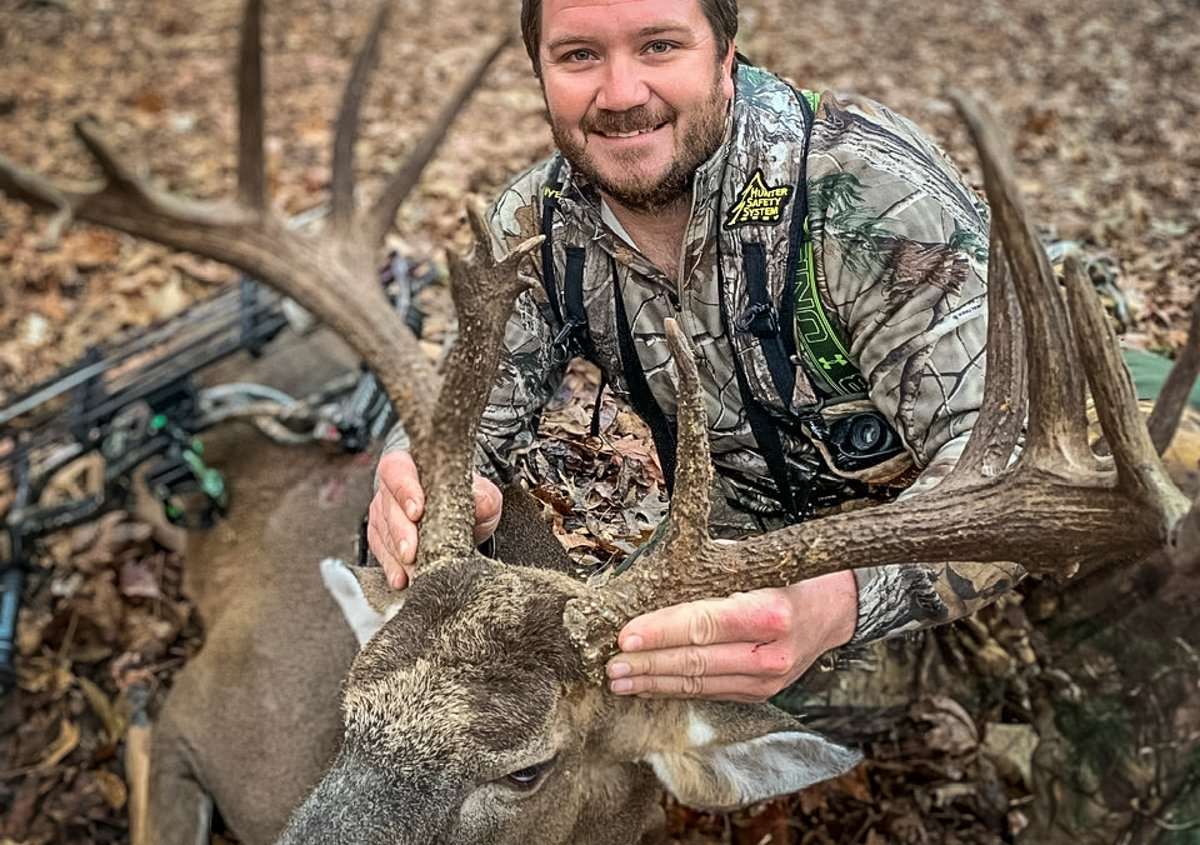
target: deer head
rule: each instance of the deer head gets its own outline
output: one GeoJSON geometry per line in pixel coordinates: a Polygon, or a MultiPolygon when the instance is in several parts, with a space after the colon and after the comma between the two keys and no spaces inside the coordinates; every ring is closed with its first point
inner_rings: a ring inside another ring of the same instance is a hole
{"type": "MultiPolygon", "coordinates": [[[[57,208],[60,221],[76,216],[231,263],[294,298],[342,335],[376,372],[414,441],[413,452],[428,494],[415,578],[403,595],[390,593],[379,571],[357,571],[359,595],[373,606],[378,628],[353,662],[343,693],[344,744],[330,771],[293,817],[283,842],[621,843],[653,838],[660,823],[656,782],[693,806],[729,808],[796,789],[847,770],[858,758],[768,706],[619,698],[605,693],[600,681],[621,625],[639,613],[683,601],[789,583],[846,567],[942,560],[1019,560],[1036,572],[1063,574],[1096,557],[1135,559],[1165,546],[1180,567],[1197,567],[1200,550],[1180,539],[1195,534],[1200,515],[1170,483],[1159,462],[1099,305],[1077,266],[1069,266],[1066,303],[1026,219],[993,128],[964,98],[957,101],[981,151],[994,218],[990,275],[989,371],[983,412],[960,464],[937,488],[902,502],[823,519],[735,543],[713,542],[706,533],[710,466],[694,359],[676,327],[666,327],[679,383],[678,491],[659,541],[627,574],[586,584],[553,572],[487,560],[472,549],[470,475],[474,440],[513,300],[525,289],[518,268],[538,238],[499,255],[479,213],[468,214],[477,239],[472,259],[449,258],[460,335],[439,381],[371,279],[377,249],[420,165],[407,165],[369,212],[356,211],[352,162],[358,107],[389,6],[384,2],[353,69],[336,127],[330,231],[311,237],[288,231],[266,206],[262,178],[262,102],[258,40],[259,0],[248,0],[240,66],[239,202],[223,205],[193,203],[157,192],[120,163],[90,126],[79,133],[108,179],[100,189],[60,188],[0,160],[0,186],[36,204],[57,208]],[[1088,442],[1084,411],[1086,371],[1112,457],[1099,457],[1088,442]],[[1025,419],[1028,393],[1028,436],[1018,458],[1011,462],[1025,419]]],[[[440,131],[436,125],[413,158],[428,157],[440,131]]]]}

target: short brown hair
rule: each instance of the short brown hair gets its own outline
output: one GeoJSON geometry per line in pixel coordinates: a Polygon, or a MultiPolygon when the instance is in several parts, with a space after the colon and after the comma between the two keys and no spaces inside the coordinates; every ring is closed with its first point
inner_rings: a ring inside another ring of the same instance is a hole
{"type": "MultiPolygon", "coordinates": [[[[723,57],[736,35],[738,27],[738,7],[737,0],[699,0],[701,8],[712,28],[715,38],[718,58],[723,57]]],[[[521,0],[521,26],[524,43],[535,73],[540,77],[539,47],[540,43],[542,0],[521,0]]]]}

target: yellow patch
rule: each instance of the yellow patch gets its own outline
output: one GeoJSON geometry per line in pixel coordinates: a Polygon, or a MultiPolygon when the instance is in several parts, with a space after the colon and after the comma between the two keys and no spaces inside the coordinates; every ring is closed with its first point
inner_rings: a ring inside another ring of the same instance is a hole
{"type": "Polygon", "coordinates": [[[788,185],[769,186],[762,171],[758,169],[752,175],[739,194],[725,221],[725,228],[734,228],[747,225],[776,225],[783,219],[783,212],[793,192],[793,187],[788,185]]]}

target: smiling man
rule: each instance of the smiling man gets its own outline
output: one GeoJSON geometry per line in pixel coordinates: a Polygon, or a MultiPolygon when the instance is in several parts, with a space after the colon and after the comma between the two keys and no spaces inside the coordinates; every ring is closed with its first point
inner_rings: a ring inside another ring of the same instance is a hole
{"type": "MultiPolygon", "coordinates": [[[[481,436],[476,494],[477,538],[489,536],[503,506],[493,479],[510,475],[509,454],[534,440],[538,411],[554,392],[572,355],[584,355],[601,366],[607,384],[643,417],[652,431],[669,488],[673,483],[675,380],[663,333],[664,319],[675,318],[697,349],[717,482],[712,530],[724,537],[771,530],[855,500],[903,495],[937,482],[955,463],[975,420],[982,395],[988,222],[985,209],[941,152],[913,124],[878,104],[859,98],[802,91],[742,59],[736,51],[737,0],[522,0],[523,38],[542,88],[558,153],[518,176],[499,197],[489,219],[502,250],[542,231],[548,238],[531,269],[536,287],[518,300],[481,436]]],[[[847,571],[792,585],[671,607],[632,620],[620,634],[621,653],[609,665],[610,688],[617,693],[764,700],[795,681],[822,653],[849,642],[866,642],[953,619],[977,608],[1021,577],[1014,565],[935,564],[847,571]]],[[[399,589],[415,554],[424,498],[413,462],[397,444],[381,459],[368,531],[371,547],[399,589]]]]}

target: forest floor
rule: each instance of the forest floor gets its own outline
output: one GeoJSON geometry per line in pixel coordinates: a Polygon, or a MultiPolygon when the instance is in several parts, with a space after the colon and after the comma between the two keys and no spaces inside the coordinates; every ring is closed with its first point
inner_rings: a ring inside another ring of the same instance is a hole
{"type": "MultiPolygon", "coordinates": [[[[984,0],[974,3],[742,0],[741,52],[810,89],[856,90],[907,115],[938,139],[978,185],[976,159],[945,92],[955,86],[986,102],[1005,128],[1017,160],[1019,184],[1039,225],[1113,258],[1136,319],[1124,342],[1169,353],[1183,342],[1185,308],[1200,287],[1200,6],[1193,0],[1129,3],[1124,0],[984,0]]],[[[162,690],[200,642],[200,625],[180,588],[182,559],[158,545],[137,520],[115,517],[49,545],[45,577],[20,618],[21,689],[0,703],[0,843],[126,842],[126,794],[120,751],[125,725],[123,686],[131,667],[152,674],[162,690]]],[[[189,4],[126,0],[0,0],[0,155],[63,180],[95,178],[70,127],[85,115],[100,119],[120,149],[141,160],[164,186],[206,199],[227,193],[233,182],[236,119],[230,75],[240,4],[234,0],[193,0],[189,4]]],[[[165,319],[236,279],[227,267],[80,224],[49,250],[42,244],[46,219],[0,197],[0,400],[48,376],[106,337],[165,319]]],[[[976,768],[952,770],[927,762],[868,764],[837,783],[733,817],[699,815],[671,807],[672,834],[681,842],[1003,842],[1025,826],[1027,751],[991,747],[992,779],[1002,794],[966,788],[976,768]]],[[[372,6],[362,0],[295,0],[266,18],[268,179],[277,207],[293,215],[322,204],[328,187],[329,129],[351,54],[372,6]]],[[[502,57],[400,213],[391,244],[411,254],[435,256],[468,240],[461,212],[468,197],[490,198],[511,176],[551,150],[542,99],[518,44],[502,57]]],[[[515,4],[506,0],[399,0],[380,69],[366,102],[358,152],[362,186],[370,194],[432,118],[446,93],[490,40],[516,24],[515,4]]],[[[596,461],[631,460],[638,470],[636,518],[613,516],[603,526],[581,514],[564,524],[568,545],[583,555],[618,551],[662,513],[654,463],[635,423],[611,408],[604,421],[621,429],[619,454],[586,448],[586,406],[565,402],[550,425],[567,447],[596,461]]],[[[947,753],[980,750],[982,734],[951,701],[934,707],[947,753]]],[[[544,458],[557,467],[569,462],[564,451],[544,458]]],[[[1011,604],[991,619],[1021,617],[1011,604]]],[[[603,483],[608,469],[592,466],[593,482],[603,483]]],[[[583,391],[589,376],[582,372],[570,383],[583,391]]]]}

